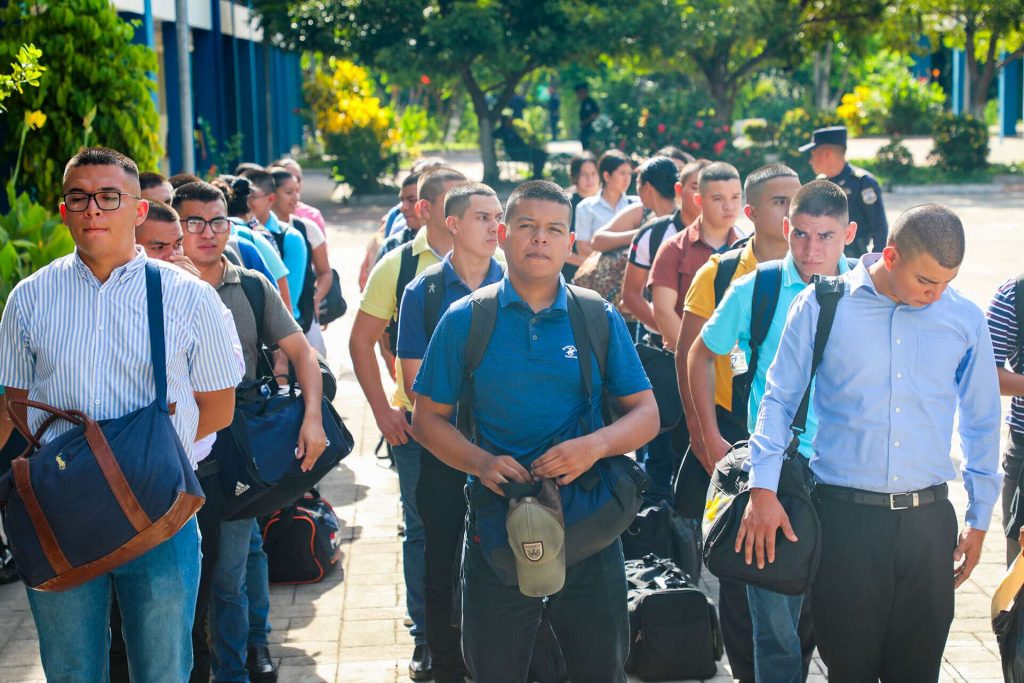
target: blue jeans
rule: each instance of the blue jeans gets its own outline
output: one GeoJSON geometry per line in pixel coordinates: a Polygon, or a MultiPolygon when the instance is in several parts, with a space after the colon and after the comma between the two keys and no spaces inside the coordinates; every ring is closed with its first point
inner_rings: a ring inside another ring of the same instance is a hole
{"type": "Polygon", "coordinates": [[[478,543],[469,538],[464,546],[463,563],[463,614],[462,623],[463,651],[467,666],[477,683],[526,683],[535,639],[545,610],[564,657],[569,680],[591,683],[622,683],[626,681],[624,667],[629,647],[629,629],[623,554],[618,540],[603,551],[568,568],[563,589],[547,599],[524,596],[517,587],[506,586],[495,574],[482,554],[478,543]]]}
{"type": "Polygon", "coordinates": [[[248,683],[248,674],[245,667],[246,649],[249,632],[249,610],[246,589],[246,572],[252,529],[255,521],[251,519],[234,521],[222,521],[221,525],[218,561],[213,569],[211,599],[209,614],[212,644],[214,680],[219,683],[226,682],[248,683]]]}
{"type": "Polygon", "coordinates": [[[405,530],[403,545],[403,562],[407,609],[413,624],[410,633],[417,645],[426,643],[425,607],[424,583],[425,579],[425,533],[423,524],[418,512],[415,494],[420,472],[422,447],[410,437],[406,444],[392,447],[396,468],[398,472],[405,530]]]}
{"type": "Polygon", "coordinates": [[[655,504],[661,500],[672,500],[672,480],[675,468],[675,454],[672,444],[673,431],[669,430],[657,436],[647,444],[643,465],[646,472],[652,481],[650,489],[644,493],[645,502],[655,504]]]}
{"type": "Polygon", "coordinates": [[[806,676],[800,635],[798,629],[804,595],[791,596],[748,585],[747,594],[753,628],[755,673],[757,681],[771,681],[775,683],[802,683],[806,676]]]}
{"type": "Polygon", "coordinates": [[[271,628],[269,620],[270,605],[268,569],[267,557],[262,546],[262,537],[258,523],[254,519],[246,565],[246,592],[248,600],[249,629],[248,644],[251,647],[268,645],[268,639],[271,628]]]}
{"type": "Polygon", "coordinates": [[[193,516],[176,535],[132,561],[72,589],[59,592],[28,591],[28,599],[39,636],[40,655],[46,679],[51,683],[104,683],[108,676],[109,629],[112,591],[117,593],[123,621],[123,633],[131,678],[134,683],[182,683],[188,680],[192,666],[191,634],[200,573],[200,541],[196,520],[193,516]]]}

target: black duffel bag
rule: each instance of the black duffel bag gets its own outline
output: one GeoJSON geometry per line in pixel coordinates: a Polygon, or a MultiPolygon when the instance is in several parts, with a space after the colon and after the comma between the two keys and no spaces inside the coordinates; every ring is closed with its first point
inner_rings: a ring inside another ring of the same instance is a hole
{"type": "Polygon", "coordinates": [[[626,562],[631,645],[626,665],[627,671],[637,674],[643,681],[658,681],[713,678],[717,673],[717,661],[722,657],[723,645],[715,605],[686,575],[669,560],[649,555],[641,559],[626,562]]]}
{"type": "Polygon", "coordinates": [[[652,385],[653,392],[659,409],[662,433],[676,426],[683,419],[683,410],[678,386],[674,354],[662,348],[654,346],[645,342],[636,343],[637,354],[652,385]]]}
{"type": "Polygon", "coordinates": [[[303,398],[296,384],[292,383],[287,387],[279,387],[273,378],[265,378],[239,386],[236,407],[232,425],[219,432],[211,456],[217,459],[219,467],[218,475],[224,495],[222,519],[235,520],[265,516],[290,505],[318,483],[338,462],[352,451],[355,442],[340,417],[326,397],[321,400],[322,422],[327,441],[326,448],[311,470],[302,472],[300,459],[296,458],[296,447],[305,409],[303,398]]]}
{"type": "Polygon", "coordinates": [[[799,436],[804,433],[814,377],[821,361],[844,285],[840,278],[820,278],[815,281],[815,293],[820,309],[814,341],[810,378],[791,425],[793,437],[785,453],[777,489],[778,498],[798,539],[792,543],[779,530],[776,535],[774,561],[759,569],[756,563],[746,564],[744,551],[736,552],[735,544],[749,497],[749,450],[746,442],[738,442],[717,465],[711,479],[702,527],[704,539],[703,557],[706,567],[717,577],[749,584],[788,595],[803,594],[813,581],[819,561],[821,525],[811,494],[813,483],[807,461],[799,453],[799,436]]]}

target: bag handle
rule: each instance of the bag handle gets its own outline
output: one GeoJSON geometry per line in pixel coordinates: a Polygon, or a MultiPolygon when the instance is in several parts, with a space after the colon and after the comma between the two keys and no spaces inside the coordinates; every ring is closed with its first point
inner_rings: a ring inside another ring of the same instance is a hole
{"type": "Polygon", "coordinates": [[[809,409],[811,392],[815,375],[822,360],[825,348],[832,328],[839,302],[845,291],[845,283],[840,278],[815,276],[813,280],[815,293],[820,309],[813,346],[811,370],[808,383],[791,425],[793,437],[789,450],[795,453],[799,444],[799,438],[806,430],[806,421],[809,409]]]}

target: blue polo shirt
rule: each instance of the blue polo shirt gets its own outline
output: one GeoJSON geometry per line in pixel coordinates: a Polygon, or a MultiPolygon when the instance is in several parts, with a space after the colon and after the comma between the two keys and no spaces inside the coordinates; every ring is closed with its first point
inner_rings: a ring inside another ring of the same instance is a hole
{"type": "MultiPolygon", "coordinates": [[[[425,309],[427,282],[422,273],[406,286],[400,310],[396,351],[398,358],[422,360],[426,352],[429,340],[425,318],[425,309]]],[[[442,267],[444,275],[444,298],[438,314],[443,315],[456,301],[472,293],[472,289],[461,280],[451,263],[451,251],[442,260],[442,267]]],[[[485,286],[500,281],[504,276],[504,270],[497,260],[492,257],[490,261],[490,267],[481,285],[485,286]]]]}
{"type": "MultiPolygon", "coordinates": [[[[718,355],[728,355],[737,342],[750,361],[750,332],[753,304],[753,294],[756,275],[756,270],[735,280],[701,331],[701,337],[708,349],[718,355]]],[[[754,433],[759,409],[766,387],[766,377],[769,369],[776,356],[791,305],[798,295],[809,286],[800,276],[791,253],[787,253],[782,262],[783,267],[778,302],[766,336],[759,350],[758,366],[755,372],[748,401],[748,432],[754,433]]],[[[812,402],[808,412],[806,430],[800,437],[800,452],[809,458],[813,452],[812,443],[816,432],[817,420],[812,402]]],[[[840,274],[848,272],[850,268],[845,257],[840,257],[838,267],[840,274]]]]}
{"type": "MultiPolygon", "coordinates": [[[[611,304],[605,303],[610,329],[606,376],[602,380],[595,357],[590,357],[595,397],[590,406],[584,393],[575,341],[568,316],[566,287],[562,279],[557,296],[551,307],[534,314],[505,276],[499,287],[499,308],[493,334],[475,375],[473,406],[481,447],[492,453],[510,455],[526,467],[556,443],[581,436],[601,426],[601,390],[604,385],[613,396],[626,396],[651,388],[623,319],[611,304]]],[[[462,389],[464,351],[471,321],[471,302],[465,297],[453,304],[442,318],[432,338],[412,389],[438,403],[455,405],[462,389]]]]}

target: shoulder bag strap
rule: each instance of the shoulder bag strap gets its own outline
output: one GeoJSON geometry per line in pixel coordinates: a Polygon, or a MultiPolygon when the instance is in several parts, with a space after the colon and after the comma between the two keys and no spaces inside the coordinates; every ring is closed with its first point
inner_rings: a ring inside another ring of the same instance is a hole
{"type": "Polygon", "coordinates": [[[163,412],[168,413],[167,390],[166,357],[162,292],[162,283],[159,268],[148,261],[145,265],[145,274],[147,298],[147,312],[150,337],[151,358],[158,406],[163,412]]]}
{"type": "Polygon", "coordinates": [[[813,346],[811,373],[802,399],[791,426],[794,437],[789,449],[794,452],[800,436],[806,431],[806,423],[814,377],[822,359],[833,324],[839,301],[844,294],[845,288],[844,282],[839,277],[820,277],[816,276],[814,280],[815,293],[820,309],[813,346]]]}

